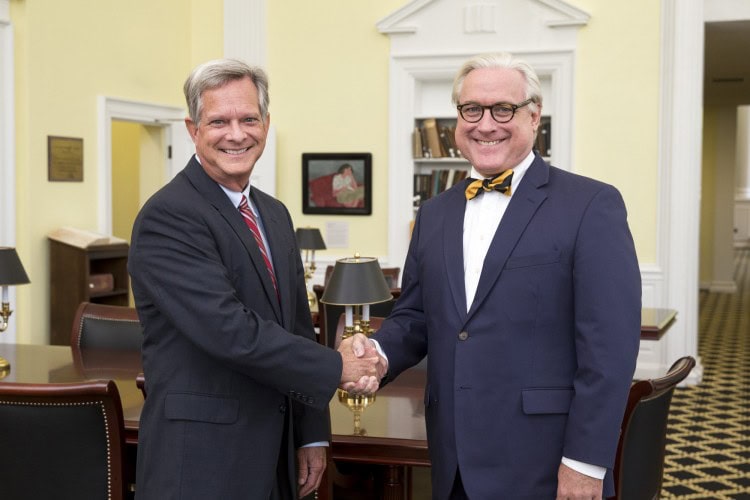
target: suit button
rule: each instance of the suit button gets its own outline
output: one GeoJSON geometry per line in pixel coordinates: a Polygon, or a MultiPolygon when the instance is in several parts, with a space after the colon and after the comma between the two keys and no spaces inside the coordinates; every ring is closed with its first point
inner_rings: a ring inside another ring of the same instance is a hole
{"type": "Polygon", "coordinates": [[[286,405],[285,404],[281,404],[279,407],[279,411],[282,413],[285,413],[287,409],[286,405]]]}
{"type": "Polygon", "coordinates": [[[464,341],[462,340],[466,340],[469,336],[468,332],[464,331],[461,331],[458,336],[459,340],[464,341]]]}

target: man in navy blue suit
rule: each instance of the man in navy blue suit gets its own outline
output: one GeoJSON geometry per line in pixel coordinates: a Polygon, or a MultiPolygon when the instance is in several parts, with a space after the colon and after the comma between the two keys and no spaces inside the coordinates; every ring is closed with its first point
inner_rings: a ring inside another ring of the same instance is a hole
{"type": "Polygon", "coordinates": [[[471,163],[471,178],[423,204],[417,216],[404,271],[402,294],[393,311],[373,337],[388,360],[386,382],[427,356],[428,376],[425,397],[427,431],[432,467],[433,499],[513,499],[574,498],[599,499],[613,493],[612,475],[620,424],[637,357],[640,332],[641,288],[639,268],[622,197],[612,186],[549,166],[533,149],[543,107],[539,79],[529,64],[508,54],[488,54],[471,58],[460,70],[454,82],[453,100],[457,110],[456,146],[471,163]]]}

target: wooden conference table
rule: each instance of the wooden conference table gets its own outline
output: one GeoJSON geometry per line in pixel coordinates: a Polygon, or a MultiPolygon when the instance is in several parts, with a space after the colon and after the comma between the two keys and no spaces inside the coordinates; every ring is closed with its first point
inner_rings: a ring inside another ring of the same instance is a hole
{"type": "MultiPolygon", "coordinates": [[[[425,366],[419,365],[404,373],[396,380],[382,389],[360,414],[358,423],[354,411],[335,395],[330,404],[332,430],[331,457],[336,463],[378,464],[383,498],[405,498],[409,466],[429,466],[424,418],[423,395],[426,377],[425,366]]],[[[144,397],[134,382],[142,370],[140,352],[81,351],[65,346],[11,344],[0,344],[0,355],[10,362],[11,369],[1,382],[48,383],[61,383],[97,379],[113,379],[117,384],[122,401],[127,443],[132,457],[138,438],[139,419],[144,397]]],[[[650,340],[659,339],[675,320],[675,311],[662,309],[643,309],[641,339],[650,340]]],[[[327,475],[319,497],[328,499],[336,472],[327,475]]]]}

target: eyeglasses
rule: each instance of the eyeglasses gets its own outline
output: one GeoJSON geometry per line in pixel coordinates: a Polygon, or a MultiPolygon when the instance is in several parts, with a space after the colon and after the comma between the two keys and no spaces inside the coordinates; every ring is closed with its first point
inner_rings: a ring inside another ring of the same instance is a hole
{"type": "Polygon", "coordinates": [[[470,123],[474,123],[478,122],[482,119],[485,109],[490,110],[492,118],[499,123],[506,123],[512,120],[517,110],[533,102],[533,99],[528,99],[518,104],[512,104],[500,102],[490,105],[481,105],[477,103],[471,102],[463,104],[457,106],[459,113],[464,120],[470,123]]]}

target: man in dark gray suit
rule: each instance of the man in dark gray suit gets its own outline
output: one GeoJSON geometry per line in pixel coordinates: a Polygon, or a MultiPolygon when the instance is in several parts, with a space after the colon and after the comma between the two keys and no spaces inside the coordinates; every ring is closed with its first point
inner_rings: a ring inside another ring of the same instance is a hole
{"type": "Polygon", "coordinates": [[[290,215],[281,202],[249,185],[251,173],[264,148],[269,125],[267,77],[263,71],[232,60],[216,60],[196,67],[183,86],[190,112],[186,124],[197,150],[183,171],[146,203],[135,221],[128,267],[139,316],[144,329],[143,360],[148,396],[141,415],[137,467],[137,498],[154,500],[198,498],[245,499],[293,498],[311,493],[319,484],[325,465],[325,446],[331,435],[327,407],[334,390],[341,384],[353,390],[369,391],[377,387],[377,357],[368,353],[358,359],[347,343],[339,353],[315,343],[307,299],[303,269],[290,215]]]}

